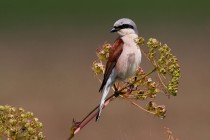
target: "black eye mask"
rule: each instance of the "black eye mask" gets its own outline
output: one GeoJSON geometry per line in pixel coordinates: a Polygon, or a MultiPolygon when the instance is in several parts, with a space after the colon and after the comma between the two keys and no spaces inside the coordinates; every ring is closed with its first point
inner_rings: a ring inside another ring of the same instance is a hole
{"type": "Polygon", "coordinates": [[[123,29],[128,28],[133,29],[135,28],[131,25],[127,24],[125,24],[121,25],[114,28],[120,29],[123,29]]]}
{"type": "Polygon", "coordinates": [[[114,27],[111,31],[111,32],[115,32],[120,30],[121,29],[126,29],[131,28],[129,29],[133,29],[135,28],[131,25],[127,24],[122,24],[124,25],[114,26],[114,27]]]}

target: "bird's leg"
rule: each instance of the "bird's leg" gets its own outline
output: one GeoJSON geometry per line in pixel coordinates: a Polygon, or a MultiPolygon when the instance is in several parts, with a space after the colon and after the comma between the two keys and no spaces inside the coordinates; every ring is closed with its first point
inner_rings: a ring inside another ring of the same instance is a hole
{"type": "Polygon", "coordinates": [[[119,85],[116,86],[116,84],[114,84],[114,91],[117,92],[118,90],[119,85]]]}
{"type": "MultiPolygon", "coordinates": [[[[137,80],[137,76],[134,77],[134,82],[138,81],[137,80]]],[[[136,88],[133,90],[137,90],[137,86],[136,88]]]]}
{"type": "Polygon", "coordinates": [[[120,95],[127,93],[125,92],[119,91],[119,86],[120,88],[119,83],[116,84],[115,82],[114,87],[114,96],[117,97],[120,95]]]}
{"type": "Polygon", "coordinates": [[[137,81],[137,76],[135,76],[134,79],[134,81],[137,81]]]}
{"type": "Polygon", "coordinates": [[[115,82],[114,87],[114,96],[117,97],[121,94],[120,93],[118,89],[119,87],[119,83],[117,86],[115,82]]]}

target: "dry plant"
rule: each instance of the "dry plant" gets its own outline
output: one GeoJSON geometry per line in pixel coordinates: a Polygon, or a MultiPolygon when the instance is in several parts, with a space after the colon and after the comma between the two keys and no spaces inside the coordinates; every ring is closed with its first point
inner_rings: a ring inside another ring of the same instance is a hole
{"type": "MultiPolygon", "coordinates": [[[[162,119],[166,117],[166,109],[164,105],[157,105],[154,101],[158,94],[163,94],[169,97],[170,95],[175,96],[177,95],[180,76],[180,69],[177,58],[171,53],[171,49],[165,44],[163,44],[159,41],[151,37],[147,42],[145,48],[144,42],[144,38],[140,37],[134,40],[139,46],[145,57],[146,57],[153,67],[153,69],[146,74],[140,66],[135,75],[128,80],[128,82],[124,83],[116,82],[112,88],[114,93],[106,99],[105,104],[103,108],[107,107],[109,103],[117,98],[121,98],[142,110],[146,112],[156,116],[162,119]],[[143,107],[136,103],[136,100],[149,100],[147,104],[143,107]],[[152,79],[152,74],[157,74],[156,78],[152,79]]],[[[109,43],[106,43],[100,48],[96,50],[97,58],[98,59],[93,62],[92,69],[95,75],[101,83],[100,75],[103,75],[105,70],[105,64],[108,59],[111,46],[109,43]]],[[[98,105],[89,113],[85,116],[83,120],[78,122],[73,119],[73,125],[72,125],[69,139],[72,139],[74,136],[76,134],[92,120],[94,119],[97,114],[98,105]]]]}
{"type": "Polygon", "coordinates": [[[172,132],[169,128],[165,127],[164,126],[165,132],[165,134],[167,138],[167,140],[180,140],[178,138],[174,137],[172,132]]]}
{"type": "Polygon", "coordinates": [[[44,140],[45,138],[42,133],[42,122],[41,124],[38,120],[38,118],[34,117],[33,113],[29,112],[25,112],[23,108],[17,108],[12,106],[6,105],[4,106],[0,106],[0,140],[4,139],[2,138],[7,138],[7,140],[44,140]]]}

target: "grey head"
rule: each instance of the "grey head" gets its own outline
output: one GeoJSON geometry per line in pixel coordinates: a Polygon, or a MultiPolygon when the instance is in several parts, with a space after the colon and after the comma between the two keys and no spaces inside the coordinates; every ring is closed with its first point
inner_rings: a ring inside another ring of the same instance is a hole
{"type": "Polygon", "coordinates": [[[111,31],[112,32],[116,32],[120,35],[123,36],[125,35],[134,33],[138,35],[138,32],[136,24],[130,19],[128,18],[122,18],[118,20],[114,23],[114,26],[111,31]]]}

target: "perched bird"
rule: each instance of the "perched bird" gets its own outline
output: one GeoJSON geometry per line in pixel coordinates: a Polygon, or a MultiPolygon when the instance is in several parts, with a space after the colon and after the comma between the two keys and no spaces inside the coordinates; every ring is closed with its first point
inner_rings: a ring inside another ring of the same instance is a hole
{"type": "Polygon", "coordinates": [[[103,81],[99,91],[103,93],[99,108],[98,113],[96,117],[96,121],[98,120],[101,114],[102,109],[104,105],[106,97],[108,94],[111,87],[117,79],[118,80],[122,81],[129,77],[133,76],[140,64],[141,60],[141,52],[139,47],[134,40],[138,37],[138,31],[135,23],[130,19],[126,18],[123,18],[118,20],[114,23],[114,27],[112,28],[111,32],[115,32],[119,34],[119,36],[115,41],[110,50],[108,61],[107,60],[103,81]]]}

